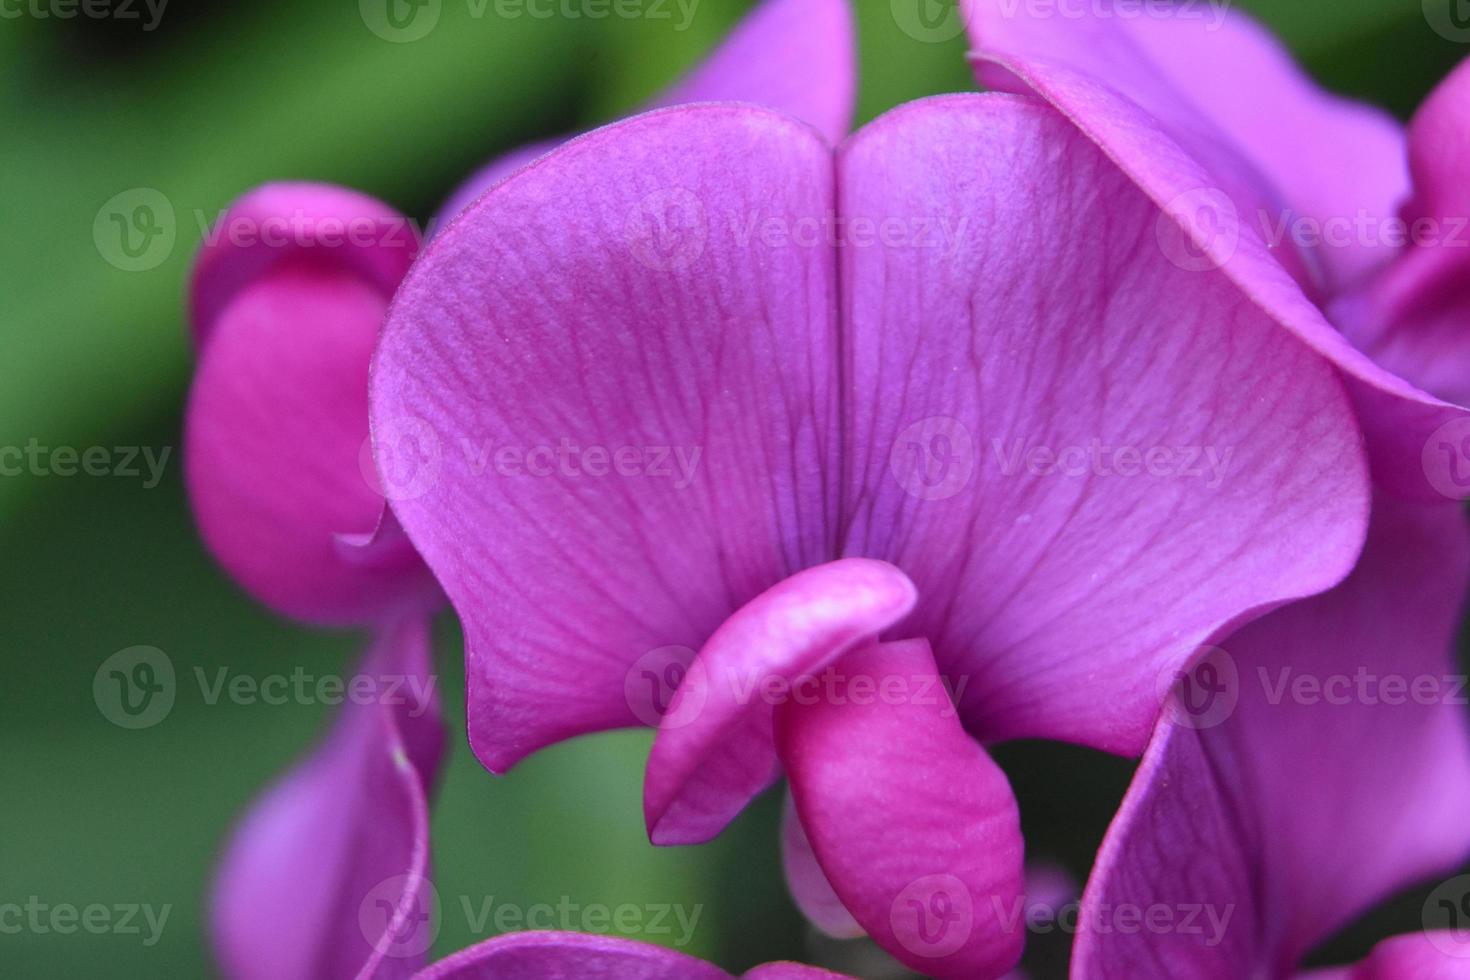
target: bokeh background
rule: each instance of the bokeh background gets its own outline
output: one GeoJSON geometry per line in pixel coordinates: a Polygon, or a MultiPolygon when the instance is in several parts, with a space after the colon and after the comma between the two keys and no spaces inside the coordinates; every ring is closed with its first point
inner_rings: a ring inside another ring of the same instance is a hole
{"type": "MultiPolygon", "coordinates": [[[[344,674],[362,638],[310,631],[272,617],[230,584],[201,549],[181,486],[177,447],[191,360],[181,308],[186,273],[205,226],[240,192],[271,179],[315,179],[358,187],[426,220],[460,179],[489,157],[523,142],[595,124],[631,110],[698,60],[750,4],[702,0],[683,31],[674,19],[497,18],[495,5],[446,0],[436,29],[412,43],[392,43],[370,30],[357,0],[170,1],[156,23],[139,1],[140,19],[59,17],[54,0],[0,1],[0,446],[141,447],[170,452],[162,477],[0,476],[0,902],[170,906],[162,935],[0,933],[0,977],[185,977],[213,975],[204,922],[212,864],[233,820],[255,795],[311,745],[331,713],[324,705],[207,704],[194,675],[344,674]],[[93,675],[110,654],[138,644],[165,650],[179,675],[178,700],[162,723],[135,732],[112,725],[93,702],[93,675]],[[117,268],[97,245],[93,226],[110,198],[142,187],[162,193],[175,211],[175,240],[165,259],[140,272],[117,268]]],[[[464,746],[460,635],[449,616],[438,627],[437,653],[455,752],[434,811],[436,881],[445,909],[436,952],[449,952],[491,935],[463,913],[462,903],[679,904],[702,913],[689,950],[735,970],[785,955],[849,966],[867,953],[821,943],[808,933],[783,889],[775,845],[779,800],[763,800],[714,846],[655,851],[644,839],[639,802],[646,733],[619,734],[557,747],[499,780],[481,771],[464,746]]],[[[1258,0],[1241,4],[1271,24],[1324,83],[1405,116],[1469,47],[1437,33],[1418,0],[1258,0]]],[[[1000,752],[1021,796],[1032,854],[1061,863],[1082,881],[1132,764],[1073,749],[1019,744],[1000,752]]],[[[937,0],[860,0],[862,121],[915,96],[972,88],[961,37],[940,44],[917,40],[900,30],[893,5],[937,0]]],[[[1322,955],[1359,956],[1384,934],[1418,928],[1422,894],[1409,894],[1375,912],[1322,955]]],[[[1032,942],[1033,976],[1063,976],[1067,942],[1054,936],[1032,942]]]]}

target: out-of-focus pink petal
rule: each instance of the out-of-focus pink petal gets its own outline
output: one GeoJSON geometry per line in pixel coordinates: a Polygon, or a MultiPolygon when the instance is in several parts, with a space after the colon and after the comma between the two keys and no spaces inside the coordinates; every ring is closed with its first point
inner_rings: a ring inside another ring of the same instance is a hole
{"type": "Polygon", "coordinates": [[[429,660],[427,624],[411,620],[381,635],[347,688],[345,704],[325,743],[258,802],[233,834],[214,888],[211,916],[213,938],[222,972],[233,980],[320,980],[407,977],[422,960],[432,938],[426,916],[429,905],[427,795],[438,773],[444,738],[429,660]]]}
{"type": "MultiPolygon", "coordinates": [[[[849,0],[764,0],[707,59],[678,84],[649,103],[649,109],[716,100],[747,102],[786,112],[813,125],[834,145],[849,133],[857,97],[856,36],[849,0]]],[[[498,182],[565,141],[553,139],[513,150],[478,171],[456,190],[439,212],[437,223],[449,222],[498,182]]]]}
{"type": "Polygon", "coordinates": [[[1161,677],[1172,677],[1199,645],[1251,615],[1336,585],[1354,565],[1364,535],[1368,498],[1358,431],[1331,367],[1267,317],[1224,274],[1178,267],[1157,247],[1158,210],[1095,146],[1038,99],[1005,95],[958,95],[903,106],[863,130],[840,153],[840,211],[855,236],[862,218],[898,238],[842,249],[847,405],[843,553],[884,559],[902,568],[918,588],[919,606],[893,633],[930,639],[943,672],[960,682],[965,724],[983,738],[1047,737],[1125,752],[1141,752],[1157,712],[1161,677]]]}
{"type": "Polygon", "coordinates": [[[1410,126],[1410,163],[1414,184],[1414,198],[1406,210],[1406,217],[1412,220],[1425,217],[1440,218],[1470,216],[1470,187],[1465,179],[1465,167],[1470,158],[1470,59],[1466,59],[1437,88],[1416,114],[1410,126]]]}
{"type": "Polygon", "coordinates": [[[940,679],[928,643],[921,640],[874,645],[847,655],[834,668],[840,676],[815,703],[786,702],[776,712],[777,745],[790,779],[796,809],[822,869],[844,905],[872,938],[908,967],[934,977],[995,978],[1017,964],[1024,940],[1022,840],[1016,803],[1004,774],[963,728],[940,679]]]}
{"type": "Polygon", "coordinates": [[[832,558],[837,469],[835,272],[831,248],[799,247],[751,229],[751,220],[788,227],[832,213],[832,154],[818,134],[784,115],[745,106],[697,106],[658,111],[580,138],[499,186],[436,239],[400,290],[376,357],[372,404],[374,432],[381,445],[393,431],[422,431],[435,448],[416,495],[395,501],[395,513],[455,604],[466,630],[469,729],[473,748],[485,766],[500,772],[532,750],[579,733],[659,721],[643,687],[642,672],[688,659],[741,606],[791,573],[832,558]]]}
{"type": "Polygon", "coordinates": [[[413,980],[730,980],[729,974],[705,962],[665,948],[618,938],[575,933],[527,932],[502,936],[463,950],[419,972],[413,980]]]}
{"type": "Polygon", "coordinates": [[[1399,936],[1381,943],[1366,960],[1356,966],[1338,971],[1313,972],[1307,975],[1311,980],[1437,980],[1467,980],[1470,976],[1470,941],[1465,936],[1446,931],[1399,936]]]}
{"type": "Polygon", "coordinates": [[[1470,195],[1464,175],[1470,164],[1470,64],[1468,60],[1438,87],[1416,116],[1409,133],[1416,195],[1403,214],[1408,247],[1397,263],[1362,289],[1334,304],[1333,315],[1348,336],[1380,363],[1435,395],[1462,404],[1470,403],[1470,229],[1470,195]]]}
{"type": "Polygon", "coordinates": [[[264,278],[276,267],[309,259],[354,273],[385,298],[390,298],[418,251],[418,236],[406,218],[382,202],[346,188],[312,183],[277,183],[263,186],[238,199],[211,227],[195,265],[190,292],[191,326],[197,343],[203,347],[218,320],[243,289],[264,278]]]}
{"type": "Polygon", "coordinates": [[[773,963],[757,967],[743,975],[746,980],[837,980],[845,976],[814,967],[791,963],[773,963]]]}
{"type": "Polygon", "coordinates": [[[848,559],[805,570],[758,596],[718,628],[693,662],[661,724],[649,758],[644,803],[650,837],[656,844],[693,844],[711,840],[760,792],[773,782],[777,774],[771,719],[777,702],[819,687],[817,673],[855,646],[869,642],[910,612],[916,600],[912,583],[893,565],[864,559],[848,559]]]}
{"type": "Polygon", "coordinates": [[[288,183],[263,188],[238,201],[212,231],[198,262],[191,301],[201,356],[185,422],[185,478],[202,535],[216,558],[251,594],[278,611],[304,620],[336,624],[382,622],[403,614],[406,607],[436,605],[434,584],[410,546],[376,547],[368,553],[348,542],[363,541],[385,520],[384,497],[376,487],[367,426],[367,370],[389,300],[416,251],[416,238],[402,218],[377,201],[339,188],[288,183]]]}
{"type": "MultiPolygon", "coordinates": [[[[1396,492],[1428,500],[1440,500],[1438,468],[1426,467],[1423,449],[1437,429],[1467,415],[1464,409],[1441,402],[1381,366],[1352,346],[1325,318],[1316,301],[1329,298],[1320,290],[1309,296],[1293,278],[1308,279],[1304,265],[1286,248],[1271,249],[1258,228],[1258,213],[1277,214],[1294,203],[1283,198],[1237,146],[1172,85],[1119,24],[1124,18],[1100,16],[1094,4],[1078,18],[1036,18],[1024,4],[1018,16],[1001,0],[968,0],[982,81],[1002,87],[1036,92],[1064,114],[1148,195],[1168,219],[1157,230],[1158,245],[1183,265],[1228,277],[1249,301],[1340,369],[1359,411],[1378,483],[1396,492]]],[[[1320,119],[1335,119],[1324,147],[1342,144],[1341,133],[1364,133],[1379,125],[1354,110],[1338,105],[1320,119]]],[[[1369,140],[1375,160],[1384,153],[1382,136],[1369,140]]],[[[1390,192],[1385,189],[1364,199],[1377,208],[1390,192]]],[[[1287,107],[1306,97],[1298,90],[1279,101],[1287,107]]],[[[1335,179],[1320,178],[1322,189],[1341,187],[1335,179]]],[[[1334,151],[1326,150],[1314,159],[1330,160],[1334,151]]],[[[1243,36],[1236,28],[1223,37],[1243,36]]]]}
{"type": "Polygon", "coordinates": [[[382,520],[384,500],[363,472],[362,457],[368,434],[368,368],[388,297],[353,271],[310,263],[280,264],[262,278],[240,289],[210,329],[190,395],[185,426],[185,476],[198,526],[213,555],[249,593],[280,612],[316,623],[377,622],[401,613],[406,602],[422,603],[431,592],[431,580],[411,548],[383,553],[382,560],[363,562],[352,559],[337,540],[340,533],[371,532],[382,520]]]}
{"type": "MultiPolygon", "coordinates": [[[[1239,196],[1235,199],[1249,225],[1269,241],[1297,221],[1347,223],[1345,236],[1317,244],[1301,234],[1288,234],[1278,247],[1288,265],[1303,257],[1313,268],[1313,285],[1330,297],[1392,259],[1395,250],[1380,233],[1410,192],[1403,128],[1383,111],[1327,94],[1302,70],[1281,43],[1247,15],[1213,3],[1113,10],[1106,2],[1067,18],[1036,16],[1034,6],[1015,7],[1006,0],[969,0],[972,32],[982,53],[1000,51],[1019,59],[1044,58],[1099,80],[1140,107],[1175,141],[1239,196]]],[[[981,77],[1003,88],[1015,88],[1015,81],[989,67],[981,77]]]]}
{"type": "Polygon", "coordinates": [[[1081,975],[1105,979],[1289,975],[1309,949],[1375,902],[1416,880],[1457,867],[1470,853],[1470,743],[1451,654],[1465,589],[1470,583],[1470,539],[1459,507],[1422,505],[1380,496],[1362,562],[1351,578],[1325,596],[1289,606],[1226,640],[1227,670],[1216,655],[1198,668],[1159,732],[1108,837],[1084,899],[1075,963],[1081,975]],[[1127,935],[1105,910],[1153,904],[1173,910],[1204,907],[1203,931],[1127,935]]]}
{"type": "Polygon", "coordinates": [[[745,101],[784,112],[810,123],[835,145],[847,136],[852,125],[857,87],[856,36],[850,0],[766,0],[734,30],[709,58],[680,83],[654,101],[655,107],[709,101],[745,101]]]}
{"type": "Polygon", "coordinates": [[[858,938],[866,933],[841,903],[817,860],[788,793],[783,811],[782,852],[786,881],[796,904],[811,923],[828,936],[840,939],[858,938]]]}

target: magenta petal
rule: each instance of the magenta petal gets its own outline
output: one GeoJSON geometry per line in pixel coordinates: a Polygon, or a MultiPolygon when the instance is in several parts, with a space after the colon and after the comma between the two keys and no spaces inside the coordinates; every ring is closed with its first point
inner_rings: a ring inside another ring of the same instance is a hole
{"type": "Polygon", "coordinates": [[[782,835],[782,857],[788,887],[798,907],[812,924],[828,936],[841,939],[859,938],[866,933],[840,901],[820,865],[788,793],[783,812],[782,835]]]}
{"type": "Polygon", "coordinates": [[[320,980],[407,977],[418,964],[432,937],[418,915],[427,907],[428,818],[426,794],[434,782],[442,755],[444,735],[431,679],[426,623],[414,621],[390,630],[377,640],[352,683],[377,693],[373,698],[349,695],[334,726],[323,745],[260,799],[236,830],[221,865],[214,890],[211,915],[213,937],[222,972],[237,980],[320,980]]]}
{"type": "MultiPolygon", "coordinates": [[[[979,55],[995,62],[982,65],[982,79],[1008,89],[1016,86],[1002,71],[1021,67],[1020,77],[1044,59],[1048,79],[1072,72],[1100,83],[1134,103],[1170,139],[1210,171],[1216,185],[1229,190],[1248,226],[1266,236],[1279,219],[1354,222],[1360,215],[1379,224],[1395,215],[1410,190],[1403,130],[1387,113],[1325,93],[1296,65],[1283,45],[1246,15],[1212,4],[1151,9],[1138,16],[1105,16],[1096,4],[1063,21],[1015,12],[1006,0],[967,0],[979,55]]],[[[1393,258],[1394,248],[1379,236],[1371,245],[1357,231],[1315,246],[1305,260],[1313,266],[1313,283],[1331,296],[1393,258]]],[[[1299,235],[1283,240],[1277,254],[1301,251],[1306,239],[1299,235]]],[[[1108,111],[1104,104],[1087,107],[1099,116],[1108,111]]],[[[1299,256],[1287,254],[1282,261],[1295,263],[1299,256]]]]}
{"type": "Polygon", "coordinates": [[[527,932],[507,935],[473,946],[434,964],[416,974],[414,980],[731,980],[730,974],[702,961],[662,947],[616,938],[575,933],[527,932]]]}
{"type": "Polygon", "coordinates": [[[412,548],[403,548],[362,563],[342,549],[339,535],[370,532],[383,520],[384,498],[370,482],[371,457],[366,462],[368,368],[388,297],[352,271],[313,264],[280,264],[263,278],[241,288],[210,328],[190,395],[185,426],[185,477],[198,526],[213,555],[248,592],[272,608],[300,619],[336,624],[382,621],[431,593],[431,582],[412,548]]]}
{"type": "Polygon", "coordinates": [[[1433,217],[1440,218],[1470,217],[1470,188],[1465,179],[1465,167],[1470,158],[1470,58],[1461,63],[1447,79],[1439,85],[1416,114],[1410,128],[1410,164],[1414,182],[1414,198],[1407,209],[1407,218],[1433,217]]]}
{"type": "Polygon", "coordinates": [[[803,567],[827,561],[834,549],[829,518],[837,469],[835,281],[831,251],[747,236],[749,218],[792,225],[832,213],[831,151],[814,131],[780,114],[744,106],[698,106],[654,112],[576,140],[499,186],[433,242],[399,292],[377,355],[371,404],[375,437],[412,430],[434,449],[415,493],[395,501],[395,514],[454,602],[467,632],[468,730],[484,765],[500,772],[534,749],[580,733],[658,721],[633,702],[641,666],[677,647],[692,653],[743,604],[803,567]]]}
{"type": "MultiPolygon", "coordinates": [[[[1460,404],[1470,403],[1470,332],[1464,328],[1470,317],[1470,199],[1463,176],[1470,160],[1470,65],[1468,60],[1440,85],[1417,114],[1411,128],[1411,155],[1416,185],[1414,199],[1404,211],[1410,245],[1394,266],[1353,295],[1342,298],[1333,308],[1334,316],[1350,338],[1380,363],[1435,395],[1460,404]]],[[[1443,487],[1457,497],[1465,496],[1454,482],[1443,487]]]]}
{"type": "Polygon", "coordinates": [[[819,686],[817,672],[859,644],[870,642],[912,610],[916,598],[911,582],[890,564],[863,559],[848,559],[808,569],[766,591],[738,611],[716,631],[693,662],[661,724],[648,761],[644,807],[651,840],[658,844],[697,844],[714,838],[777,775],[771,720],[777,701],[819,686]]]}
{"type": "MultiPolygon", "coordinates": [[[[1446,931],[1399,936],[1381,943],[1365,961],[1355,967],[1340,972],[1341,980],[1470,980],[1470,937],[1446,931]]],[[[1313,980],[1327,980],[1328,974],[1309,974],[1313,980]]]]}
{"type": "Polygon", "coordinates": [[[702,65],[653,104],[661,106],[710,101],[741,101],[776,109],[810,123],[835,145],[849,134],[854,112],[857,81],[856,48],[857,40],[850,0],[764,0],[702,65]]]}
{"type": "Polygon", "coordinates": [[[995,978],[1017,964],[1025,937],[1018,917],[1024,907],[1022,843],[1016,803],[1004,774],[961,726],[924,640],[875,645],[848,655],[835,666],[841,680],[814,703],[786,702],[776,712],[777,743],[800,818],[823,870],[843,904],[876,942],[910,968],[938,978],[995,978]]]}
{"type": "MultiPolygon", "coordinates": [[[[746,102],[782,111],[810,123],[835,145],[850,131],[856,98],[856,34],[849,0],[764,0],[707,59],[677,85],[648,104],[651,109],[713,100],[746,102]]],[[[451,220],[497,183],[564,142],[556,138],[513,150],[482,168],[460,186],[439,211],[436,226],[451,220]]]]}
{"type": "Polygon", "coordinates": [[[1217,271],[1180,269],[1155,246],[1160,211],[1090,142],[1035,98],[960,94],[903,106],[863,130],[842,149],[839,170],[842,214],[881,222],[896,216],[908,240],[842,250],[848,341],[843,375],[855,396],[844,422],[854,457],[847,468],[844,553],[880,557],[902,568],[918,587],[919,603],[902,634],[929,638],[944,673],[965,683],[962,704],[968,729],[983,738],[1048,737],[1129,753],[1142,751],[1157,712],[1160,676],[1171,677],[1200,644],[1246,617],[1333,586],[1350,571],[1362,543],[1368,500],[1358,431],[1336,375],[1217,271]]]}
{"type": "Polygon", "coordinates": [[[1222,670],[1217,654],[1193,675],[1195,708],[1224,707],[1195,713],[1180,702],[1161,729],[1108,836],[1085,897],[1074,964],[1081,975],[1115,979],[1288,975],[1306,952],[1367,907],[1413,881],[1452,869],[1470,855],[1470,731],[1460,706],[1451,651],[1470,571],[1470,536],[1458,507],[1379,499],[1362,563],[1342,587],[1277,612],[1224,641],[1233,670],[1222,670]],[[1214,910],[1197,933],[1124,934],[1104,911],[1134,904],[1214,910]]]}
{"type": "Polygon", "coordinates": [[[790,963],[775,963],[759,966],[743,975],[744,980],[833,980],[846,979],[843,975],[805,965],[790,963]]]}
{"type": "Polygon", "coordinates": [[[418,236],[406,218],[381,202],[349,189],[324,184],[280,183],[263,186],[236,200],[211,228],[195,266],[190,293],[191,323],[197,343],[204,345],[218,319],[242,289],[267,276],[273,268],[310,258],[355,274],[385,298],[390,297],[417,254],[418,236]]]}
{"type": "MultiPolygon", "coordinates": [[[[1035,92],[1061,111],[1170,217],[1169,230],[1158,228],[1158,244],[1184,266],[1223,273],[1261,311],[1342,370],[1360,414],[1378,483],[1396,492],[1429,500],[1442,498],[1421,457],[1425,445],[1440,426],[1467,416],[1464,410],[1431,397],[1355,349],[1326,320],[1314,299],[1302,290],[1288,270],[1305,279],[1306,271],[1287,249],[1271,249],[1259,231],[1258,213],[1277,214],[1293,203],[1281,198],[1231,141],[1200,125],[1203,118],[1160,74],[1111,18],[1079,21],[1007,16],[1002,0],[969,0],[982,80],[1035,92]]],[[[1353,111],[1338,107],[1336,126],[1354,132],[1353,111]]],[[[1373,193],[1363,203],[1382,200],[1388,193],[1373,193]]],[[[1322,188],[1337,187],[1336,181],[1321,178],[1322,188]]],[[[1301,96],[1300,92],[1282,99],[1287,106],[1301,96]]],[[[1324,147],[1342,143],[1334,137],[1324,147]]]]}
{"type": "Polygon", "coordinates": [[[288,616],[332,624],[381,622],[402,614],[405,608],[434,605],[434,585],[411,547],[378,547],[368,556],[343,543],[365,539],[386,517],[367,440],[367,371],[388,301],[415,253],[416,240],[403,219],[371,198],[333,187],[292,184],[263,187],[238,202],[211,234],[200,257],[191,298],[200,360],[186,415],[184,465],[191,502],[204,539],[220,563],[256,598],[288,616]]]}

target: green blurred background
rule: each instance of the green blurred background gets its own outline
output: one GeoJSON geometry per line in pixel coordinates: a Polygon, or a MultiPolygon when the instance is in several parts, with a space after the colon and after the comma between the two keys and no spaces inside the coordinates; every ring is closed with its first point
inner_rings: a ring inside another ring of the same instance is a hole
{"type": "MultiPolygon", "coordinates": [[[[191,677],[195,667],[261,677],[303,665],[318,675],[348,670],[361,638],[312,632],[272,617],[230,585],[200,548],[180,483],[176,448],[191,360],[181,313],[185,274],[206,222],[251,185],[290,177],[356,186],[426,220],[462,176],[499,151],[629,112],[698,59],[748,7],[748,2],[702,0],[686,31],[663,19],[504,18],[463,0],[445,0],[438,28],[413,43],[390,43],[369,30],[355,0],[236,3],[172,0],[152,31],[142,21],[37,16],[48,0],[4,0],[0,49],[0,445],[173,447],[161,484],[120,477],[0,477],[0,597],[5,633],[0,713],[0,902],[172,906],[160,940],[148,947],[139,935],[0,934],[0,977],[186,977],[212,974],[203,921],[211,865],[235,815],[314,741],[330,711],[320,706],[206,705],[191,677]],[[181,675],[178,703],[160,725],[134,732],[111,725],[92,702],[92,676],[111,653],[137,644],[162,648],[181,675]],[[138,187],[160,190],[177,212],[177,239],[166,261],[144,271],[124,271],[106,261],[93,240],[93,222],[109,198],[138,187]]],[[[447,618],[437,635],[454,755],[435,810],[436,883],[446,905],[438,953],[483,939],[460,909],[461,896],[480,903],[674,903],[703,910],[690,950],[736,969],[783,955],[849,965],[865,951],[833,948],[810,937],[785,894],[776,857],[777,801],[763,800],[714,846],[656,851],[645,842],[639,805],[646,734],[615,735],[558,747],[499,780],[481,771],[463,744],[459,634],[447,618]]],[[[1272,24],[1324,82],[1404,115],[1469,48],[1439,36],[1414,0],[1263,0],[1243,4],[1272,24]]],[[[1132,766],[1068,748],[1022,745],[1001,751],[1022,799],[1031,853],[1066,864],[1080,881],[1132,766]]],[[[971,88],[962,42],[920,43],[899,30],[889,0],[860,0],[862,120],[919,95],[971,88]]],[[[1410,895],[1378,912],[1337,942],[1332,954],[1359,955],[1386,932],[1417,929],[1419,896],[1410,895]]],[[[1029,959],[1035,977],[1062,976],[1065,942],[1035,941],[1029,959]]]]}

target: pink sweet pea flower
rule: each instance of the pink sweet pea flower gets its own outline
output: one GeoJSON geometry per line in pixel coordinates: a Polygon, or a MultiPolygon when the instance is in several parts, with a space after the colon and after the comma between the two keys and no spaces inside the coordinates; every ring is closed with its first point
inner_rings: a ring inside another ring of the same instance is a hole
{"type": "MultiPolygon", "coordinates": [[[[997,977],[1017,961],[1023,938],[1001,915],[1021,893],[1022,844],[1013,794],[980,743],[1019,736],[1062,739],[1123,753],[1142,752],[1167,686],[1199,647],[1272,609],[1335,586],[1354,566],[1370,503],[1358,428],[1334,367],[1230,275],[1181,268],[1158,243],[1161,209],[1062,117],[1034,98],[968,95],[925,100],[887,115],[833,150],[821,133],[778,113],[728,103],[660,110],[574,140],[494,187],[431,244],[401,287],[378,348],[371,403],[380,463],[393,466],[401,433],[433,433],[433,477],[395,510],[465,623],[470,743],[486,767],[501,772],[540,747],[587,732],[657,722],[644,799],[650,834],[659,844],[706,841],[784,771],[799,826],[787,829],[795,891],[820,925],[864,931],[911,968],[939,977],[997,977]],[[1213,480],[1197,465],[1229,459],[1213,480]]],[[[1377,396],[1414,414],[1423,404],[1390,380],[1377,396]]]]}

